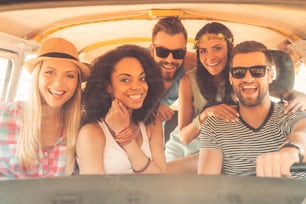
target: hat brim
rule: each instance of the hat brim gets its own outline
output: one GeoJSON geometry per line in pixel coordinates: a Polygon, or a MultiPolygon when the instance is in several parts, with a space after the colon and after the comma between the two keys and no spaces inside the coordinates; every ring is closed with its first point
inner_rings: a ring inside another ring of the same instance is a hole
{"type": "Polygon", "coordinates": [[[39,57],[31,59],[25,62],[25,64],[24,64],[27,71],[31,73],[35,67],[37,63],[38,63],[44,60],[49,59],[56,59],[65,61],[69,61],[73,63],[77,66],[79,67],[81,74],[82,82],[86,81],[88,78],[90,74],[90,70],[88,66],[83,63],[80,62],[76,60],[66,58],[48,57],[42,56],[44,57],[39,57]]]}

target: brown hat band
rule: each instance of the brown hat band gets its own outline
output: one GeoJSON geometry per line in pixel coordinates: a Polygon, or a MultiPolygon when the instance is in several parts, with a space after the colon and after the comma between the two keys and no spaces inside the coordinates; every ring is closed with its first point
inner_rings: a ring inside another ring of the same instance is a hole
{"type": "Polygon", "coordinates": [[[78,59],[68,54],[56,52],[50,52],[52,53],[47,53],[40,56],[41,57],[47,57],[62,58],[72,59],[78,61],[79,61],[78,59]]]}

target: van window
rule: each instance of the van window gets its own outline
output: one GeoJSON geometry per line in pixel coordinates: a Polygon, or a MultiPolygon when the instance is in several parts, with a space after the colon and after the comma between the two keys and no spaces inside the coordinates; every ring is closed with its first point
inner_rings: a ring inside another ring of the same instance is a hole
{"type": "Polygon", "coordinates": [[[12,71],[12,61],[8,59],[1,57],[0,58],[0,94],[0,101],[4,101],[5,100],[8,89],[9,81],[10,83],[10,78],[12,71]]]}
{"type": "MultiPolygon", "coordinates": [[[[26,69],[22,68],[22,69],[19,81],[16,95],[15,100],[16,101],[24,100],[26,99],[29,92],[32,79],[31,78],[31,74],[26,71],[26,69]]],[[[32,58],[36,57],[36,55],[28,54],[25,59],[26,61],[32,58]]]]}
{"type": "Polygon", "coordinates": [[[31,75],[24,69],[23,69],[19,80],[20,80],[18,85],[17,92],[15,99],[15,101],[25,100],[26,99],[28,94],[28,90],[30,89],[31,77],[31,75]]]}
{"type": "Polygon", "coordinates": [[[301,63],[299,71],[296,76],[295,79],[295,84],[294,89],[302,92],[306,94],[306,88],[305,84],[306,78],[306,68],[305,63],[301,63]]]}

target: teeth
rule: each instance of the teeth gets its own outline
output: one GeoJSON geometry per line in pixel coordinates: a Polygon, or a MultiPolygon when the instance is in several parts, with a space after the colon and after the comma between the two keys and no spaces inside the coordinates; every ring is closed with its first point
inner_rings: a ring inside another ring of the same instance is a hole
{"type": "Polygon", "coordinates": [[[140,99],[142,95],[138,94],[140,95],[130,95],[129,98],[134,99],[140,99]]]}
{"type": "Polygon", "coordinates": [[[245,86],[242,88],[247,89],[256,89],[256,86],[245,86]]]}
{"type": "Polygon", "coordinates": [[[213,64],[206,63],[209,65],[207,66],[215,66],[219,63],[217,62],[213,64]]]}
{"type": "Polygon", "coordinates": [[[55,95],[63,95],[64,93],[64,91],[62,91],[50,90],[51,93],[55,95]]]}
{"type": "Polygon", "coordinates": [[[163,65],[164,68],[168,69],[172,69],[176,66],[170,65],[163,65]]]}
{"type": "Polygon", "coordinates": [[[245,86],[241,88],[243,89],[242,90],[247,92],[250,91],[256,91],[257,89],[257,87],[255,86],[245,86]]]}

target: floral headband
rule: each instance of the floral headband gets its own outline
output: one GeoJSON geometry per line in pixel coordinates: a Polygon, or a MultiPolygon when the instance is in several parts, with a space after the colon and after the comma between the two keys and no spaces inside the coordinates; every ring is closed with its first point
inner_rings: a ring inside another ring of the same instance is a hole
{"type": "Polygon", "coordinates": [[[201,41],[208,41],[214,39],[219,39],[224,40],[231,44],[233,44],[233,38],[231,37],[229,37],[225,35],[222,33],[217,33],[219,34],[215,34],[211,36],[205,35],[205,34],[200,37],[200,39],[195,41],[194,44],[193,48],[196,49],[198,49],[200,42],[201,41]]]}

